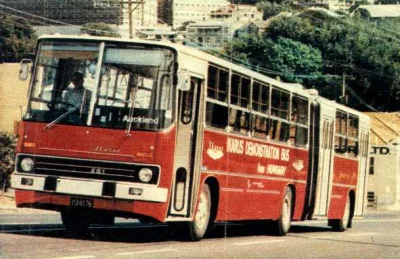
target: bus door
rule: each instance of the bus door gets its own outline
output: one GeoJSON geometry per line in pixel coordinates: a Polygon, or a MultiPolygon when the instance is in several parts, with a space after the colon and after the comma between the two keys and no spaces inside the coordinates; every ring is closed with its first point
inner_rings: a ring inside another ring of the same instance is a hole
{"type": "MultiPolygon", "coordinates": [[[[360,126],[359,153],[358,157],[359,161],[359,166],[357,186],[356,199],[355,207],[354,216],[362,216],[364,211],[365,203],[365,197],[367,185],[367,177],[368,173],[367,170],[369,161],[368,160],[369,140],[369,136],[368,129],[364,129],[360,126]]],[[[363,125],[362,123],[359,124],[363,125]]]]}
{"type": "Polygon", "coordinates": [[[327,107],[322,105],[321,109],[320,132],[319,131],[320,136],[318,160],[316,190],[315,195],[314,216],[327,216],[327,212],[329,207],[329,203],[332,189],[333,175],[333,147],[335,112],[333,108],[331,111],[327,107]]]}
{"type": "Polygon", "coordinates": [[[201,145],[195,145],[201,141],[202,136],[201,131],[197,128],[203,124],[198,122],[202,120],[202,115],[199,114],[201,101],[201,89],[202,79],[194,77],[190,77],[190,90],[186,91],[179,91],[178,96],[178,111],[177,126],[176,145],[174,159],[174,174],[169,212],[169,221],[176,217],[189,217],[194,199],[193,194],[197,193],[198,189],[200,174],[201,145]]]}

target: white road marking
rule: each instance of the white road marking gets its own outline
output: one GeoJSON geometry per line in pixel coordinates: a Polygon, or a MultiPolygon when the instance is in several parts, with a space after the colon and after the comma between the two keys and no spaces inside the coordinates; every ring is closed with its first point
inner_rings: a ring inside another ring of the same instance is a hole
{"type": "Polygon", "coordinates": [[[266,241],[257,241],[247,242],[233,243],[233,245],[238,246],[252,245],[261,244],[272,243],[283,242],[286,240],[268,240],[266,241]]]}
{"type": "Polygon", "coordinates": [[[314,236],[309,238],[316,239],[335,239],[343,237],[350,237],[363,236],[372,235],[376,235],[379,233],[375,233],[369,232],[371,233],[362,233],[346,234],[342,234],[326,236],[314,236]]]}
{"type": "Polygon", "coordinates": [[[50,259],[85,259],[94,258],[97,256],[91,255],[85,255],[83,256],[79,256],[65,257],[51,258],[47,258],[50,259]]]}
{"type": "Polygon", "coordinates": [[[366,219],[362,220],[353,220],[353,222],[361,223],[368,222],[396,222],[400,221],[400,219],[366,219]]]}
{"type": "Polygon", "coordinates": [[[153,253],[168,252],[172,252],[176,250],[174,249],[159,249],[155,250],[146,250],[140,251],[128,252],[118,253],[115,255],[120,256],[132,255],[139,254],[153,253]]]}
{"type": "Polygon", "coordinates": [[[360,233],[350,234],[347,236],[359,236],[372,235],[376,235],[379,233],[374,233],[370,232],[372,233],[360,233]]]}
{"type": "Polygon", "coordinates": [[[335,237],[338,237],[336,236],[319,236],[315,237],[311,237],[309,238],[316,239],[331,239],[335,237]]]}

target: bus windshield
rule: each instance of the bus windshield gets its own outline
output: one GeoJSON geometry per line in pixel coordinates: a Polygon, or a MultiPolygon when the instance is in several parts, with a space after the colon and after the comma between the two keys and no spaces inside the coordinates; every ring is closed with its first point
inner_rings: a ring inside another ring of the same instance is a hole
{"type": "Polygon", "coordinates": [[[50,126],[54,124],[62,124],[135,130],[158,130],[168,127],[173,122],[173,103],[174,89],[172,85],[174,55],[171,50],[152,46],[136,45],[124,43],[114,43],[51,41],[42,41],[39,46],[38,58],[27,111],[24,117],[25,121],[43,122],[50,126]]]}

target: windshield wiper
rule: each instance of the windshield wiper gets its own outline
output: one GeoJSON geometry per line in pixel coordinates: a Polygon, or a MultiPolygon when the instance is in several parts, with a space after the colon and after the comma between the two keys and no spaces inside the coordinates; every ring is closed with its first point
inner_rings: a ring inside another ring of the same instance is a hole
{"type": "Polygon", "coordinates": [[[137,84],[136,87],[133,88],[131,93],[130,96],[130,100],[131,106],[129,110],[128,121],[127,127],[125,133],[127,137],[130,137],[131,135],[130,133],[132,125],[134,112],[135,107],[134,106],[135,104],[136,94],[138,90],[139,86],[137,84]]]}
{"type": "Polygon", "coordinates": [[[50,129],[53,125],[57,123],[66,117],[70,114],[75,111],[81,106],[82,102],[79,103],[64,113],[48,124],[44,127],[45,131],[46,129],[50,129]]]}

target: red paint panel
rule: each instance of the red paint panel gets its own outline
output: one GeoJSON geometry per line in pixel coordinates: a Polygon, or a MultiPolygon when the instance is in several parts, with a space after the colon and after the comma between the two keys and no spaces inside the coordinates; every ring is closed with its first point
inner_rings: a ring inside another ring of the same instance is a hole
{"type": "Polygon", "coordinates": [[[303,207],[308,167],[308,151],[303,149],[295,148],[288,145],[283,145],[240,136],[220,133],[212,131],[205,131],[204,135],[203,158],[203,173],[214,176],[218,179],[220,187],[220,199],[217,220],[269,219],[277,219],[280,213],[284,191],[288,184],[294,184],[296,193],[295,217],[300,218],[303,207]]]}
{"type": "Polygon", "coordinates": [[[63,125],[55,125],[49,129],[44,129],[46,124],[40,123],[23,123],[25,130],[20,141],[21,152],[58,156],[118,161],[131,162],[154,163],[154,156],[157,133],[151,132],[131,132],[131,137],[127,136],[123,130],[115,130],[98,128],[82,127],[78,127],[63,125]],[[29,144],[34,143],[36,147],[24,147],[25,143],[29,144]]]}
{"type": "MultiPolygon", "coordinates": [[[[123,130],[114,130],[98,128],[80,127],[61,125],[55,125],[51,128],[46,130],[44,128],[46,124],[38,123],[28,123],[22,122],[20,129],[20,138],[18,144],[18,152],[42,155],[69,157],[84,159],[93,159],[124,162],[134,163],[155,164],[160,166],[161,170],[161,177],[158,186],[170,189],[172,181],[176,131],[175,128],[171,128],[167,131],[163,132],[138,132],[132,131],[131,136],[127,136],[123,130]]],[[[112,201],[108,199],[95,198],[95,208],[99,209],[123,211],[149,216],[155,218],[160,221],[165,221],[168,208],[168,202],[162,203],[135,201],[112,201]]],[[[59,205],[69,206],[69,196],[65,195],[56,195],[45,193],[16,190],[16,201],[17,205],[39,203],[37,202],[59,205]]]]}
{"type": "Polygon", "coordinates": [[[342,218],[344,214],[344,210],[349,193],[351,189],[356,190],[357,183],[358,177],[358,160],[348,158],[339,156],[335,156],[334,159],[333,182],[332,193],[330,200],[328,215],[328,219],[338,219],[342,218]]]}
{"type": "Polygon", "coordinates": [[[334,159],[334,166],[333,183],[340,184],[352,185],[356,186],[357,185],[358,173],[358,160],[345,158],[346,157],[335,156],[334,159]]]}

